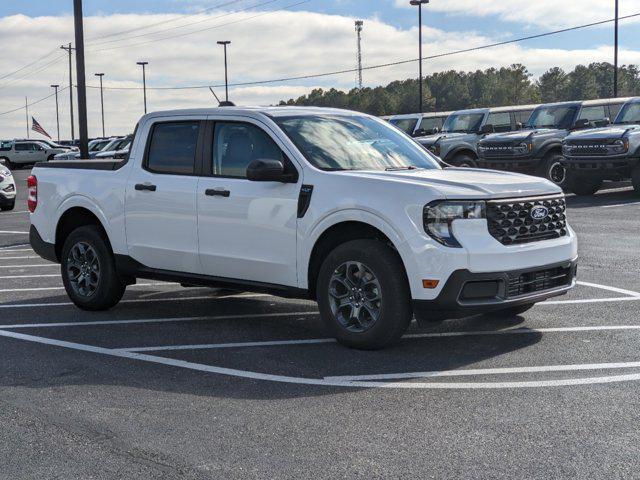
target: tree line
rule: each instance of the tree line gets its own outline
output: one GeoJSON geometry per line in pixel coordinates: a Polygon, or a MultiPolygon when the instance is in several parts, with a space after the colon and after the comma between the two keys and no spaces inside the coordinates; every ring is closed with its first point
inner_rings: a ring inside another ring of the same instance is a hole
{"type": "MultiPolygon", "coordinates": [[[[577,66],[569,73],[558,67],[551,68],[535,80],[524,65],[516,64],[498,69],[494,68],[472,72],[447,71],[432,74],[425,78],[424,97],[425,111],[448,111],[471,108],[544,103],[573,100],[582,100],[613,97],[613,83],[614,65],[604,62],[577,66]]],[[[280,105],[317,106],[343,108],[365,112],[376,116],[410,113],[418,111],[418,79],[396,80],[385,86],[359,89],[355,88],[348,92],[335,89],[316,89],[298,98],[280,102],[280,105]]],[[[619,67],[619,97],[640,96],[640,70],[634,65],[619,67]]]]}

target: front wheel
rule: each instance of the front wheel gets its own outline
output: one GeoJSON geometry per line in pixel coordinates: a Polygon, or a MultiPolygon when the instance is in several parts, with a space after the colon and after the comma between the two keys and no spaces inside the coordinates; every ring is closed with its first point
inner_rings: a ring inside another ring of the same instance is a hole
{"type": "Polygon", "coordinates": [[[567,171],[562,162],[564,157],[560,154],[555,153],[548,156],[541,163],[537,170],[538,175],[551,181],[561,188],[565,188],[567,181],[567,171]]]}
{"type": "Polygon", "coordinates": [[[321,266],[317,282],[317,297],[321,316],[328,329],[339,342],[351,348],[371,350],[382,348],[398,340],[406,330],[412,319],[411,297],[408,283],[403,265],[396,251],[378,240],[353,240],[340,245],[329,254],[321,266]]]}
{"type": "Polygon", "coordinates": [[[477,164],[476,160],[469,155],[465,154],[461,154],[455,156],[450,163],[457,167],[472,168],[476,168],[477,164]]]}
{"type": "Polygon", "coordinates": [[[126,286],[117,274],[114,258],[105,235],[100,229],[94,226],[82,226],[73,231],[65,241],[61,254],[61,273],[66,292],[75,305],[83,310],[94,311],[108,310],[117,304],[123,296],[126,286]]]}

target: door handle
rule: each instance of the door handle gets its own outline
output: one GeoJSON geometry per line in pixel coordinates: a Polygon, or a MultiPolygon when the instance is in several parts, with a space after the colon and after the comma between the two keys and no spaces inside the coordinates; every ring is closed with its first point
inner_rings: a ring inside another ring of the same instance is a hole
{"type": "Polygon", "coordinates": [[[210,196],[219,196],[227,198],[230,197],[230,192],[229,190],[219,189],[209,189],[205,190],[205,195],[210,196]]]}
{"type": "Polygon", "coordinates": [[[140,191],[150,191],[155,192],[157,188],[156,185],[148,184],[136,184],[135,186],[135,190],[140,191]]]}

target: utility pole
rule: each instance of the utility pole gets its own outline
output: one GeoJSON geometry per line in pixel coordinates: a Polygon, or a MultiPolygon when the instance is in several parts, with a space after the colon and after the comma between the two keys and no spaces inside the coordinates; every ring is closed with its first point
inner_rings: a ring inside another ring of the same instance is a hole
{"type": "Polygon", "coordinates": [[[232,43],[230,42],[232,41],[218,41],[217,43],[218,45],[222,45],[224,48],[224,55],[225,77],[225,86],[226,102],[229,102],[228,81],[228,73],[227,52],[227,46],[232,43]]]}
{"type": "Polygon", "coordinates": [[[70,114],[71,136],[71,141],[75,140],[74,114],[73,99],[73,84],[72,61],[72,51],[74,50],[71,43],[69,43],[68,46],[63,45],[60,48],[68,52],[69,64],[69,84],[70,106],[70,114]]]}
{"type": "Polygon", "coordinates": [[[145,61],[141,61],[136,63],[142,67],[143,77],[143,86],[144,106],[144,113],[147,114],[147,103],[146,82],[146,66],[149,63],[145,61]]]}
{"type": "Polygon", "coordinates": [[[355,28],[357,35],[357,85],[359,89],[363,89],[362,59],[362,40],[361,36],[363,28],[364,22],[361,20],[355,20],[355,28]]]}
{"type": "Polygon", "coordinates": [[[419,93],[420,97],[419,104],[419,113],[423,113],[424,108],[423,105],[424,98],[423,95],[423,57],[422,44],[423,46],[422,37],[422,4],[428,4],[430,0],[411,0],[410,5],[414,6],[418,6],[419,24],[419,93]]]}
{"type": "Polygon", "coordinates": [[[75,31],[76,53],[76,63],[78,90],[78,112],[79,118],[80,154],[80,158],[89,158],[88,143],[88,129],[86,93],[85,63],[84,52],[83,14],[82,5],[82,0],[74,0],[74,17],[75,31]]]}
{"type": "Polygon", "coordinates": [[[57,85],[51,85],[51,88],[54,88],[55,92],[56,107],[56,111],[57,131],[57,139],[59,143],[60,141],[60,130],[59,113],[58,92],[59,85],[55,84],[57,85]]]}
{"type": "Polygon", "coordinates": [[[25,109],[26,123],[27,135],[27,139],[31,138],[30,137],[29,119],[28,100],[26,96],[25,97],[25,109]]]}
{"type": "Polygon", "coordinates": [[[614,97],[618,98],[618,59],[619,37],[619,0],[615,0],[615,33],[614,62],[614,97]]]}
{"type": "Polygon", "coordinates": [[[100,91],[101,105],[102,127],[102,136],[105,137],[105,126],[104,107],[103,86],[103,79],[104,73],[96,73],[95,76],[99,77],[100,81],[100,91]]]}

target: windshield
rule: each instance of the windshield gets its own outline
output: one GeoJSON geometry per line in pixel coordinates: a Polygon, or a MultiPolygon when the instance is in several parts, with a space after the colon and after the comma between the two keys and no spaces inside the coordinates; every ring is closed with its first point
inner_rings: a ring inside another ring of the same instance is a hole
{"type": "Polygon", "coordinates": [[[103,141],[97,141],[93,142],[88,150],[92,152],[99,151],[109,143],[109,142],[110,141],[107,140],[103,141]]]}
{"type": "Polygon", "coordinates": [[[365,116],[312,115],[306,116],[278,117],[274,119],[296,145],[311,164],[320,169],[330,171],[355,170],[385,170],[421,168],[426,169],[440,169],[439,164],[426,150],[409,138],[384,122],[365,116]]]}
{"type": "Polygon", "coordinates": [[[471,133],[479,131],[481,125],[484,117],[484,113],[474,113],[472,114],[453,114],[448,117],[443,127],[443,132],[456,133],[471,133]]]}
{"type": "Polygon", "coordinates": [[[619,124],[640,124],[640,102],[633,103],[628,103],[624,105],[617,117],[614,123],[619,124]]]}
{"type": "Polygon", "coordinates": [[[393,119],[388,122],[390,123],[406,133],[411,134],[413,133],[416,125],[417,119],[393,119]]]}
{"type": "Polygon", "coordinates": [[[541,107],[534,110],[526,126],[529,128],[539,129],[540,128],[567,129],[571,127],[577,108],[574,106],[556,106],[554,107],[541,107]]]}

